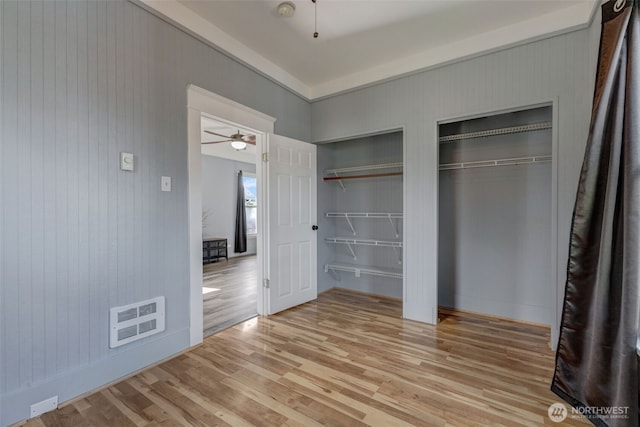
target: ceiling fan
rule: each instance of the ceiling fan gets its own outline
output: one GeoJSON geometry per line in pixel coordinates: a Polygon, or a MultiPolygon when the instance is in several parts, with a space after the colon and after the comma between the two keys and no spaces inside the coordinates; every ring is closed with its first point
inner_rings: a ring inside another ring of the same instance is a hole
{"type": "Polygon", "coordinates": [[[245,135],[241,134],[239,130],[236,133],[229,136],[221,134],[208,130],[204,130],[204,132],[224,138],[224,140],[218,141],[201,142],[201,144],[213,144],[226,142],[230,142],[231,147],[239,151],[246,149],[247,144],[256,145],[256,135],[245,135]]]}

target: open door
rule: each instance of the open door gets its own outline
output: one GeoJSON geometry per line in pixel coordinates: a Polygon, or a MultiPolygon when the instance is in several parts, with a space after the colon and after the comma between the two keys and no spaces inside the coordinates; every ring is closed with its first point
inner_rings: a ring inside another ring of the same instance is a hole
{"type": "Polygon", "coordinates": [[[267,314],[273,314],[317,298],[317,204],[316,146],[308,143],[268,133],[265,150],[267,154],[266,171],[266,198],[268,205],[268,227],[265,244],[265,291],[267,314]]]}

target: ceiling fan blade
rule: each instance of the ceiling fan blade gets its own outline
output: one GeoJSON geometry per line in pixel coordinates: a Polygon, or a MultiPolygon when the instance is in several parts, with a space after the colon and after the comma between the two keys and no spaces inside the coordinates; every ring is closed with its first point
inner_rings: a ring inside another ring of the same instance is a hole
{"type": "Polygon", "coordinates": [[[218,143],[229,142],[233,140],[224,140],[222,141],[202,141],[201,143],[202,145],[209,144],[216,144],[218,143]]]}
{"type": "Polygon", "coordinates": [[[239,132],[230,136],[224,135],[208,130],[202,130],[206,133],[222,137],[227,139],[221,141],[203,142],[200,144],[211,144],[225,142],[242,141],[248,144],[256,145],[256,135],[247,135],[246,137],[239,132]]]}
{"type": "MultiPolygon", "coordinates": [[[[204,129],[206,130],[202,130],[206,133],[212,134],[218,136],[229,139],[231,137],[227,135],[224,135],[211,131],[204,129]]],[[[223,142],[225,141],[220,141],[223,142]]]]}

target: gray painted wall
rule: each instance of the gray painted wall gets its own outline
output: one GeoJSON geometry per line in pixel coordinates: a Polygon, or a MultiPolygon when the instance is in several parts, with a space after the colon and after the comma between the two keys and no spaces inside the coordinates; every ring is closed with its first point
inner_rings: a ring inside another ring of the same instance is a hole
{"type": "Polygon", "coordinates": [[[201,159],[202,167],[202,202],[203,212],[207,212],[208,216],[203,223],[203,237],[226,237],[228,241],[228,256],[233,257],[256,253],[256,237],[247,238],[247,251],[241,254],[234,252],[237,179],[237,171],[241,170],[245,173],[255,174],[257,165],[248,163],[235,161],[211,156],[203,155],[201,159]]]}
{"type": "MultiPolygon", "coordinates": [[[[358,246],[353,247],[357,257],[355,261],[346,245],[325,243],[325,237],[354,237],[352,230],[344,219],[325,217],[326,212],[403,212],[403,176],[343,180],[345,191],[334,181],[323,181],[322,170],[346,167],[388,163],[402,163],[403,136],[402,131],[333,143],[318,145],[318,215],[320,227],[318,237],[318,287],[320,291],[335,287],[398,298],[402,298],[402,279],[362,275],[358,279],[350,272],[325,273],[323,268],[326,263],[348,264],[387,270],[402,270],[402,266],[393,248],[386,247],[358,246]]],[[[387,219],[352,219],[357,238],[397,241],[402,241],[402,219],[398,223],[399,238],[395,236],[395,230],[387,219]]],[[[389,170],[370,171],[370,173],[390,172],[389,170]]]]}
{"type": "Polygon", "coordinates": [[[406,194],[404,227],[408,230],[405,242],[405,266],[404,317],[433,323],[436,319],[438,279],[438,145],[436,141],[438,121],[558,99],[558,150],[557,157],[558,231],[556,246],[558,262],[557,277],[553,278],[559,300],[563,294],[570,222],[579,172],[588,131],[599,34],[599,17],[590,28],[538,41],[451,64],[381,84],[318,101],[312,104],[312,141],[319,142],[342,139],[386,129],[406,127],[405,168],[406,194]]]}
{"type": "Polygon", "coordinates": [[[558,206],[558,290],[564,282],[564,268],[572,206],[588,126],[599,31],[599,18],[591,28],[471,59],[313,103],[303,99],[127,1],[4,1],[0,1],[0,101],[2,105],[0,128],[0,379],[0,425],[28,417],[28,405],[57,394],[62,402],[188,347],[188,300],[186,86],[194,84],[277,118],[275,133],[303,140],[328,141],[406,125],[406,229],[406,263],[405,316],[433,322],[433,309],[437,303],[437,145],[435,141],[437,120],[555,99],[559,99],[558,206]],[[107,315],[109,307],[158,295],[167,296],[167,330],[162,334],[112,351],[108,347],[107,315]],[[119,151],[132,151],[136,156],[136,172],[120,172],[117,167],[119,151]],[[160,175],[173,176],[173,192],[160,193],[160,175]]]}
{"type": "Polygon", "coordinates": [[[0,1],[0,118],[0,379],[0,426],[29,416],[29,405],[57,394],[62,402],[185,349],[189,342],[189,299],[187,189],[187,84],[194,84],[277,118],[276,133],[303,140],[310,140],[310,106],[308,102],[135,5],[124,0],[102,1],[4,1],[0,1]],[[108,348],[108,311],[110,307],[160,295],[166,296],[167,330],[162,334],[112,350],[108,348]],[[136,171],[127,173],[117,169],[120,150],[135,153],[136,171]],[[173,177],[173,192],[160,192],[160,176],[173,177]]]}

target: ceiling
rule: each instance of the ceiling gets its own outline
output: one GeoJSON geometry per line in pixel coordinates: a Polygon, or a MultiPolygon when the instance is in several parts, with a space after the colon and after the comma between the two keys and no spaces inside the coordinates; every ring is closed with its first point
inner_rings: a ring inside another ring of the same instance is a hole
{"type": "Polygon", "coordinates": [[[558,33],[588,26],[599,1],[595,0],[317,0],[317,28],[320,36],[314,40],[314,5],[311,0],[294,0],[296,10],[293,18],[278,17],[277,6],[282,1],[262,0],[138,0],[214,44],[221,49],[308,99],[315,99],[480,53],[558,33]]]}
{"type": "MultiPolygon", "coordinates": [[[[232,160],[256,164],[256,145],[247,144],[246,150],[239,151],[232,148],[229,142],[223,142],[215,144],[207,144],[201,145],[201,154],[232,160]]],[[[206,129],[223,135],[231,135],[239,132],[244,135],[251,135],[256,133],[246,129],[232,126],[223,122],[218,121],[202,115],[201,120],[201,142],[215,141],[219,141],[224,139],[205,132],[206,129]]]]}

